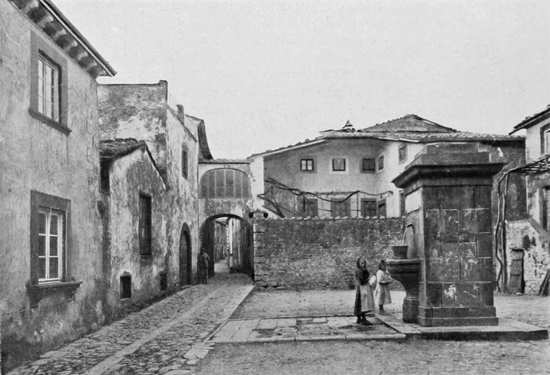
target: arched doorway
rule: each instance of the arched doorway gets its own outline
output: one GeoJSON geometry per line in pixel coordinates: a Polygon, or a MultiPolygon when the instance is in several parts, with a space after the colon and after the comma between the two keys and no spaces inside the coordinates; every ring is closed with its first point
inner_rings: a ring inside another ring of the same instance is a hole
{"type": "Polygon", "coordinates": [[[214,276],[215,270],[215,264],[223,261],[227,265],[226,269],[230,272],[240,272],[253,276],[253,249],[252,228],[249,222],[238,216],[233,214],[217,214],[206,219],[201,227],[201,246],[206,250],[209,255],[210,260],[209,269],[209,274],[214,276]]]}
{"type": "Polygon", "coordinates": [[[192,250],[190,234],[189,228],[187,224],[184,224],[182,228],[180,237],[179,256],[179,267],[180,285],[186,285],[191,284],[192,280],[192,250]]]}

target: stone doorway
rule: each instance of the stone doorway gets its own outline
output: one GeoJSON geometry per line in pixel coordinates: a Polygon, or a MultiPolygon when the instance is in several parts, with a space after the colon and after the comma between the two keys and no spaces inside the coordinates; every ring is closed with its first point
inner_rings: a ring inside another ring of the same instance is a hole
{"type": "Polygon", "coordinates": [[[512,249],[511,256],[510,276],[508,288],[510,293],[524,293],[525,286],[524,275],[524,249],[516,248],[512,249]]]}
{"type": "Polygon", "coordinates": [[[192,280],[192,250],[190,234],[189,227],[184,223],[181,233],[180,237],[179,258],[179,268],[180,284],[181,286],[191,284],[192,280]]]}

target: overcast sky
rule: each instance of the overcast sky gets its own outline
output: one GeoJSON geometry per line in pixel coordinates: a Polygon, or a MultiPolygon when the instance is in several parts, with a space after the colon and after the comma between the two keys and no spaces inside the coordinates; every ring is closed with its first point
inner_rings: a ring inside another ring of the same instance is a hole
{"type": "Polygon", "coordinates": [[[86,0],[53,0],[58,6],[118,72],[117,77],[102,81],[106,83],[168,82],[171,95],[184,105],[186,112],[205,120],[211,149],[215,157],[240,157],[316,136],[319,130],[341,127],[349,119],[358,129],[410,113],[414,113],[447,126],[469,131],[507,133],[526,116],[543,109],[550,103],[550,1],[463,1],[266,1],[86,0]]]}

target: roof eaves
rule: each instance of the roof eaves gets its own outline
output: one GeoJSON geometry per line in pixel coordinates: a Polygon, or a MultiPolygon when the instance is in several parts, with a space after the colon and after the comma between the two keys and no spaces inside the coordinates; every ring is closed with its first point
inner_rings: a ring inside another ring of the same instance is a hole
{"type": "Polygon", "coordinates": [[[513,130],[509,133],[510,135],[522,129],[528,128],[537,124],[540,122],[550,118],[550,106],[547,107],[547,108],[531,116],[526,117],[523,121],[518,124],[514,126],[513,130]]]}
{"type": "Polygon", "coordinates": [[[268,150],[262,152],[249,155],[247,159],[253,158],[259,156],[269,156],[296,149],[309,146],[318,144],[323,143],[327,140],[325,136],[321,136],[316,138],[312,140],[308,140],[291,145],[281,147],[276,149],[268,150]]]}
{"type": "Polygon", "coordinates": [[[95,61],[101,68],[101,70],[98,75],[113,77],[117,73],[113,68],[99,53],[91,44],[55,5],[51,0],[40,0],[40,2],[44,7],[61,25],[68,32],[95,61]]]}

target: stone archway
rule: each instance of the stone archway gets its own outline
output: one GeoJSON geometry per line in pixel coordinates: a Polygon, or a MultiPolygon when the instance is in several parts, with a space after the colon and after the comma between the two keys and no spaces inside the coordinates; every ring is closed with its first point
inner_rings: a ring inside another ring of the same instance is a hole
{"type": "Polygon", "coordinates": [[[180,238],[179,253],[179,272],[180,286],[187,285],[192,283],[192,249],[190,231],[188,225],[184,224],[182,227],[180,238]]]}
{"type": "Polygon", "coordinates": [[[230,231],[232,239],[232,249],[227,260],[230,271],[245,273],[249,275],[253,275],[253,250],[252,227],[248,221],[237,215],[225,213],[213,215],[207,218],[203,223],[200,230],[201,248],[205,249],[210,257],[209,272],[210,276],[214,274],[214,266],[216,257],[214,248],[215,238],[215,232],[216,219],[225,218],[232,220],[238,224],[238,230],[234,231],[230,231]]]}

